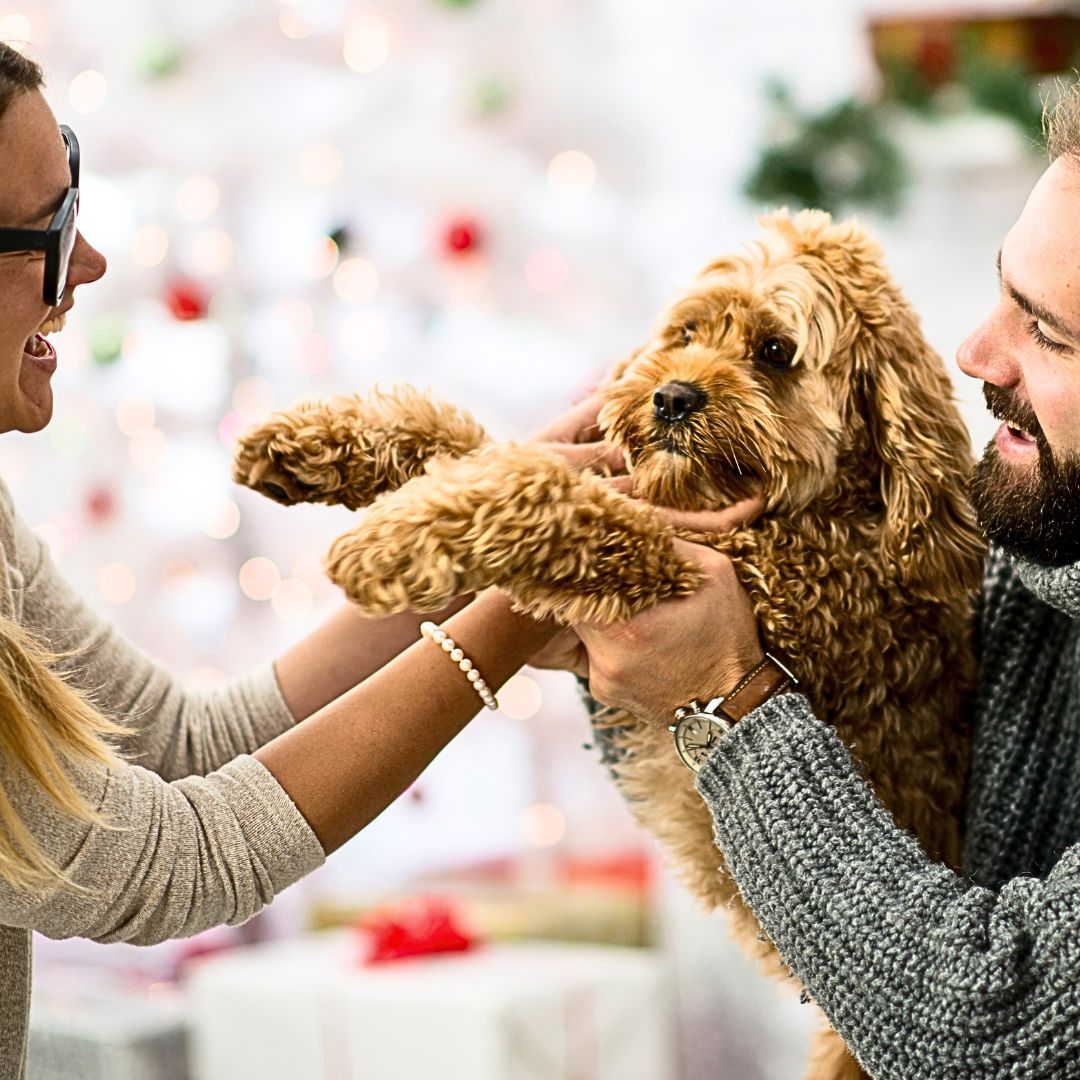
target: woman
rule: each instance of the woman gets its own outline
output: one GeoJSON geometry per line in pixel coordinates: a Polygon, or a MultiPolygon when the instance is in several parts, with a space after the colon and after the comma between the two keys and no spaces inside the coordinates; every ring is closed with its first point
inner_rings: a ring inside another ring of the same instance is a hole
{"type": "MultiPolygon", "coordinates": [[[[43,545],[17,517],[7,489],[0,482],[0,973],[0,1080],[23,1076],[29,999],[30,932],[147,944],[247,919],[361,829],[398,796],[483,704],[472,681],[436,644],[418,638],[419,616],[367,620],[348,607],[264,669],[209,694],[189,694],[89,610],[57,574],[43,545]]],[[[40,431],[51,419],[55,353],[46,338],[73,306],[76,290],[102,277],[106,261],[76,230],[78,150],[73,132],[61,131],[41,93],[42,72],[34,63],[0,43],[0,431],[40,431]]],[[[444,628],[490,685],[496,687],[554,638],[555,627],[513,612],[508,597],[491,591],[452,613],[444,628]]],[[[545,431],[574,462],[596,464],[610,451],[603,444],[571,445],[595,420],[595,403],[585,403],[545,431]]]]}

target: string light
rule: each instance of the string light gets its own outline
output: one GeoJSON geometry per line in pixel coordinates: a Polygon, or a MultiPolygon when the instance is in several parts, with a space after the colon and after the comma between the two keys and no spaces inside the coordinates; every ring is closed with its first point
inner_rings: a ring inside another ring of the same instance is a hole
{"type": "Polygon", "coordinates": [[[281,581],[280,571],[273,561],[263,556],[256,556],[249,559],[241,566],[238,576],[240,589],[248,598],[258,601],[265,601],[271,598],[281,581]]]}
{"type": "Polygon", "coordinates": [[[30,43],[32,35],[31,24],[28,17],[20,13],[12,13],[0,17],[0,41],[4,39],[5,43],[17,48],[20,43],[30,43]]]}
{"type": "Polygon", "coordinates": [[[204,511],[201,522],[202,531],[208,536],[214,539],[226,539],[232,536],[237,532],[240,522],[240,511],[234,500],[227,496],[221,496],[210,504],[204,511]]]}
{"type": "Polygon", "coordinates": [[[158,225],[148,224],[138,228],[133,236],[131,246],[131,258],[137,265],[147,268],[152,268],[161,264],[167,255],[169,244],[168,234],[164,228],[158,225]]]}
{"type": "Polygon", "coordinates": [[[140,435],[154,427],[156,416],[156,411],[152,402],[148,398],[137,396],[132,396],[121,399],[116,410],[116,422],[119,429],[122,433],[130,437],[134,437],[140,435]]]}
{"type": "Polygon", "coordinates": [[[313,31],[313,26],[301,13],[290,10],[286,10],[279,13],[278,24],[279,28],[283,35],[292,40],[301,40],[310,36],[313,31]]]}
{"type": "Polygon", "coordinates": [[[240,414],[253,420],[259,419],[273,408],[273,388],[267,379],[257,376],[250,376],[238,381],[233,389],[232,400],[235,408],[240,414]]]}
{"type": "Polygon", "coordinates": [[[550,186],[557,194],[567,197],[580,197],[588,193],[595,186],[596,176],[596,168],[591,158],[581,151],[569,150],[557,154],[548,165],[547,173],[550,186]]]}
{"type": "Polygon", "coordinates": [[[157,472],[164,466],[168,455],[168,441],[164,433],[155,428],[150,428],[133,437],[129,444],[129,458],[133,466],[140,471],[147,473],[157,472]]]}
{"type": "Polygon", "coordinates": [[[219,184],[211,177],[204,174],[194,174],[184,179],[178,188],[176,200],[179,211],[187,219],[193,221],[202,221],[212,216],[219,206],[221,194],[219,184]]]}
{"type": "Polygon", "coordinates": [[[522,813],[521,826],[522,836],[528,844],[537,847],[549,847],[558,843],[566,832],[566,819],[562,812],[556,807],[550,804],[539,803],[530,806],[522,813]]]}
{"type": "Polygon", "coordinates": [[[231,236],[223,229],[212,228],[201,230],[192,240],[190,252],[192,263],[196,270],[205,275],[216,275],[224,272],[232,261],[233,243],[231,236]]]}
{"type": "Polygon", "coordinates": [[[302,180],[314,187],[329,187],[341,177],[344,166],[344,157],[340,148],[332,143],[316,143],[305,148],[299,157],[298,166],[302,180]]]}
{"type": "Polygon", "coordinates": [[[360,311],[349,314],[341,322],[340,339],[344,350],[352,358],[363,361],[372,360],[381,354],[387,346],[389,333],[385,320],[376,312],[360,311]]]}
{"type": "Polygon", "coordinates": [[[136,592],[136,580],[134,572],[125,564],[117,562],[107,564],[101,568],[98,574],[98,584],[99,590],[107,602],[117,605],[128,603],[134,596],[136,592]]]}
{"type": "Polygon", "coordinates": [[[103,103],[107,95],[107,82],[103,74],[95,70],[86,70],[75,76],[69,87],[68,96],[71,107],[81,113],[86,114],[96,111],[103,103]]]}
{"type": "Polygon", "coordinates": [[[337,264],[339,253],[338,245],[328,236],[323,236],[310,246],[306,255],[304,266],[304,275],[316,280],[325,278],[332,274],[337,264]]]}
{"type": "Polygon", "coordinates": [[[313,609],[313,599],[310,589],[301,581],[295,578],[285,578],[274,591],[271,598],[271,606],[277,616],[284,621],[292,622],[304,619],[313,609]]]}
{"type": "Polygon", "coordinates": [[[343,259],[333,274],[333,288],[338,297],[347,303],[360,304],[370,301],[377,293],[380,282],[378,270],[369,260],[358,257],[343,259]]]}
{"type": "Polygon", "coordinates": [[[377,15],[367,15],[352,22],[346,30],[343,48],[343,56],[348,67],[361,74],[366,74],[376,71],[386,60],[390,51],[389,28],[385,20],[377,15]]]}
{"type": "Polygon", "coordinates": [[[519,720],[527,720],[534,716],[539,710],[542,704],[543,696],[539,684],[528,676],[519,674],[511,677],[499,691],[498,698],[501,712],[510,719],[519,720]]]}

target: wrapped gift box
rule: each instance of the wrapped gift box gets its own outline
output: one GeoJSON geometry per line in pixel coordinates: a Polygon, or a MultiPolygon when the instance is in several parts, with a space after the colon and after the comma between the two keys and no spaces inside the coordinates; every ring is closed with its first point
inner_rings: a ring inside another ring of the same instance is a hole
{"type": "Polygon", "coordinates": [[[252,1075],[264,1080],[411,1080],[437,1076],[442,1080],[674,1080],[676,1074],[670,982],[664,959],[650,950],[548,943],[489,944],[464,953],[418,958],[372,967],[360,965],[357,935],[338,931],[231,951],[198,964],[189,981],[193,1080],[229,1080],[252,1075]]]}
{"type": "Polygon", "coordinates": [[[182,995],[170,984],[147,983],[104,969],[54,967],[35,974],[30,1016],[27,1080],[188,1080],[186,1014],[182,995]]]}

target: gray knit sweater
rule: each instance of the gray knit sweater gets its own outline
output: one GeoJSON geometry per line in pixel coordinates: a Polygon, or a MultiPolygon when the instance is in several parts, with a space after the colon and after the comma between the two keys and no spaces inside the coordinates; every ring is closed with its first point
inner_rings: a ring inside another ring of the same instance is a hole
{"type": "Polygon", "coordinates": [[[980,640],[981,677],[968,811],[964,878],[928,860],[914,839],[896,826],[862,779],[849,753],[832,731],[817,720],[807,699],[795,693],[774,699],[751,714],[724,740],[698,776],[698,788],[712,812],[716,839],[742,893],[783,957],[875,1080],[1080,1077],[1080,564],[1058,570],[1011,563],[999,554],[992,558],[984,587],[980,640]]]}

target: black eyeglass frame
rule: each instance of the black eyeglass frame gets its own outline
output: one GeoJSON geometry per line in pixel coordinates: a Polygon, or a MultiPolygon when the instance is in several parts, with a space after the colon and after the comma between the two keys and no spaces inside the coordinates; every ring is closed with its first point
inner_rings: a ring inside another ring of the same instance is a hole
{"type": "Polygon", "coordinates": [[[45,251],[43,302],[50,307],[57,307],[65,296],[69,263],[77,234],[76,221],[80,195],[79,184],[80,153],[77,139],[71,128],[61,124],[59,129],[66,143],[72,184],[65,192],[60,206],[45,229],[0,228],[0,252],[45,251]]]}

